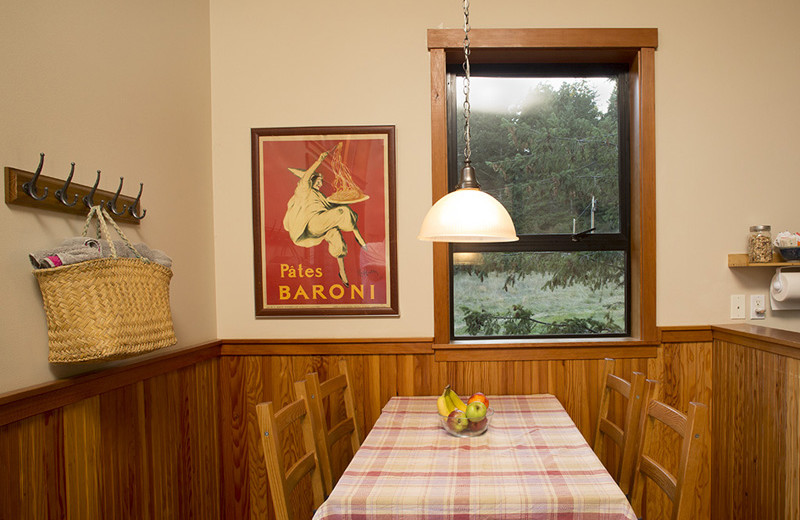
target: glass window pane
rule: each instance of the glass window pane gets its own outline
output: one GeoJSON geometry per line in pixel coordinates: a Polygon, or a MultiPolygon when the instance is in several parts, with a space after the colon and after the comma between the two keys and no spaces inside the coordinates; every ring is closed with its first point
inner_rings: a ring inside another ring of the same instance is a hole
{"type": "MultiPolygon", "coordinates": [[[[512,216],[518,234],[563,234],[583,231],[595,226],[598,233],[616,233],[620,230],[619,157],[620,152],[616,77],[563,77],[533,78],[472,76],[470,86],[471,160],[482,188],[502,202],[512,216]]],[[[463,127],[464,111],[463,75],[456,78],[456,95],[459,166],[463,165],[464,143],[463,127]]]]}
{"type": "Polygon", "coordinates": [[[519,252],[455,253],[453,261],[453,321],[455,338],[541,336],[626,335],[626,264],[625,253],[621,251],[594,251],[590,252],[519,252]]]}

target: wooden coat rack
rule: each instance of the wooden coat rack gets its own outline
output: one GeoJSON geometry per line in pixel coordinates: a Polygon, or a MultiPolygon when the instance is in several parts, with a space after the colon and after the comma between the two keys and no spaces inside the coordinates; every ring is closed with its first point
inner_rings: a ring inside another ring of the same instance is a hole
{"type": "Polygon", "coordinates": [[[139,184],[139,193],[135,198],[121,195],[124,178],[120,177],[119,187],[115,193],[97,189],[100,179],[101,170],[97,170],[97,175],[94,185],[90,187],[71,182],[74,173],[75,163],[71,163],[71,168],[67,179],[63,180],[41,175],[45,154],[41,153],[38,167],[34,173],[5,166],[5,189],[6,203],[84,216],[88,213],[88,209],[95,205],[102,205],[114,215],[115,220],[138,225],[147,212],[140,209],[140,199],[144,183],[139,184]]]}

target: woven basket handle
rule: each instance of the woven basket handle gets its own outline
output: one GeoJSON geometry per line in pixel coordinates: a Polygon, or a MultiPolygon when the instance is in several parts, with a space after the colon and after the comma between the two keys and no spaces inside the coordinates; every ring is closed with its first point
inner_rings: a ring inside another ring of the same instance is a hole
{"type": "Polygon", "coordinates": [[[106,219],[112,225],[119,237],[123,240],[126,245],[134,254],[138,258],[145,261],[149,261],[140,254],[105,209],[101,206],[97,205],[91,207],[83,229],[82,236],[87,236],[88,230],[93,217],[97,217],[96,227],[98,239],[105,239],[109,246],[112,258],[117,258],[118,256],[114,243],[110,236],[106,223],[106,219]]]}

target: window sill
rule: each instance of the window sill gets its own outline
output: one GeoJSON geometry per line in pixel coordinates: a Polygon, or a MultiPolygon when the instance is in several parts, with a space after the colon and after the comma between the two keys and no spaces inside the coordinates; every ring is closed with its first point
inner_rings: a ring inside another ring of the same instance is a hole
{"type": "Polygon", "coordinates": [[[599,359],[608,358],[647,358],[656,357],[659,342],[622,337],[618,338],[579,340],[573,338],[522,341],[506,340],[459,341],[443,344],[432,344],[436,361],[489,361],[599,359]]]}

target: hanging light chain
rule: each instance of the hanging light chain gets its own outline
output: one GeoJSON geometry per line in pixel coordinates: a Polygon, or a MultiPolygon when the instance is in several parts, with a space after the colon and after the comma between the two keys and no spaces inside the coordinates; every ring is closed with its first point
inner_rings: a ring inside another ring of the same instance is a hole
{"type": "Polygon", "coordinates": [[[464,150],[465,164],[470,164],[471,153],[470,132],[470,101],[469,97],[470,91],[470,65],[469,61],[470,49],[469,30],[470,32],[469,15],[469,0],[464,0],[464,52],[465,60],[463,66],[465,76],[463,90],[465,96],[463,105],[465,118],[464,127],[464,134],[465,146],[464,150]]]}

